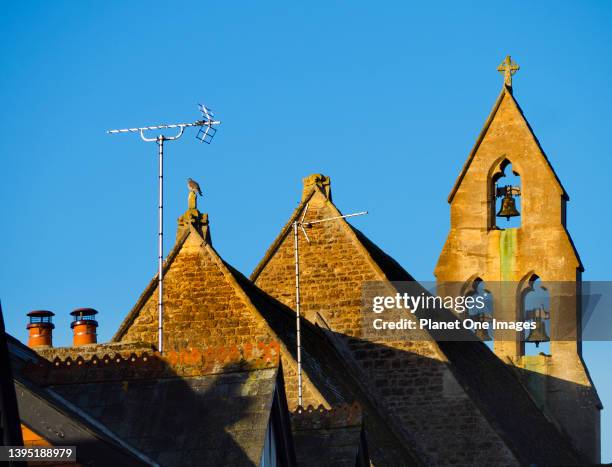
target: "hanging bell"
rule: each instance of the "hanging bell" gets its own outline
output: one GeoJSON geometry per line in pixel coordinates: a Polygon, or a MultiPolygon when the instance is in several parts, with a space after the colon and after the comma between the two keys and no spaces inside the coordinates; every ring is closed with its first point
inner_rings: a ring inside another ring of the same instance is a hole
{"type": "Polygon", "coordinates": [[[507,192],[502,200],[502,203],[500,208],[496,215],[498,217],[505,217],[508,221],[512,217],[520,216],[520,214],[517,210],[515,200],[510,193],[507,192]]]}
{"type": "Polygon", "coordinates": [[[535,343],[537,348],[540,342],[549,342],[550,340],[549,336],[547,335],[546,330],[545,324],[543,319],[537,316],[534,320],[536,324],[535,328],[531,330],[526,340],[528,342],[535,343]]]}

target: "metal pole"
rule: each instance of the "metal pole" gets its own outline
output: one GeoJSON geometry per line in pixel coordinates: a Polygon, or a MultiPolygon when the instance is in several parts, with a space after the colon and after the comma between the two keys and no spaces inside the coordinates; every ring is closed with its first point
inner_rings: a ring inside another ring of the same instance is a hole
{"type": "Polygon", "coordinates": [[[307,203],[300,219],[293,222],[294,250],[295,270],[296,304],[296,330],[297,360],[298,394],[298,406],[302,406],[302,369],[301,346],[301,321],[300,298],[300,281],[298,228],[301,229],[308,243],[311,243],[304,227],[305,226],[309,227],[316,224],[333,220],[346,218],[368,214],[367,210],[360,212],[346,215],[336,216],[315,221],[309,222],[304,222],[309,206],[307,203]]]}
{"type": "Polygon", "coordinates": [[[368,214],[368,211],[361,211],[363,212],[359,212],[351,214],[332,217],[318,220],[309,222],[302,222],[307,226],[311,226],[320,223],[338,219],[348,218],[368,214]]]}
{"type": "Polygon", "coordinates": [[[163,353],[163,154],[164,136],[160,135],[157,139],[157,143],[159,147],[159,222],[158,249],[158,349],[160,353],[163,353]]]}
{"type": "Polygon", "coordinates": [[[215,125],[219,125],[221,122],[212,118],[212,114],[208,108],[200,104],[199,107],[204,119],[189,123],[165,124],[153,126],[109,130],[106,132],[110,134],[133,133],[140,133],[141,139],[146,142],[157,142],[159,149],[159,202],[158,206],[159,212],[158,246],[158,351],[163,354],[163,151],[164,141],[173,141],[178,139],[183,135],[185,128],[194,127],[199,127],[200,129],[196,138],[202,142],[209,143],[216,132],[215,125]],[[178,132],[173,136],[165,136],[161,134],[154,138],[149,138],[144,135],[146,131],[161,129],[174,129],[177,128],[178,132]]]}
{"type": "Polygon", "coordinates": [[[298,228],[298,221],[293,222],[294,240],[295,268],[296,294],[296,328],[297,350],[297,362],[298,370],[297,368],[298,386],[298,405],[302,407],[302,375],[301,352],[301,329],[300,322],[301,318],[300,313],[300,285],[299,276],[300,272],[299,267],[299,251],[298,228]]]}

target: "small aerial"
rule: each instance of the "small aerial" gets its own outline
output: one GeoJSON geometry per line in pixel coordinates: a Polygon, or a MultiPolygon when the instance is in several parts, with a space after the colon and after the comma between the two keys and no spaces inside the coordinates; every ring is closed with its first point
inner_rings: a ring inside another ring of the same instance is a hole
{"type": "Polygon", "coordinates": [[[214,120],[214,115],[211,110],[202,104],[198,104],[199,109],[204,117],[196,138],[205,143],[210,144],[217,130],[213,125],[217,125],[221,123],[214,120]]]}
{"type": "Polygon", "coordinates": [[[213,119],[213,114],[204,104],[198,104],[198,108],[202,114],[203,119],[190,123],[164,124],[142,127],[109,130],[106,132],[110,134],[129,133],[140,133],[143,140],[148,142],[153,141],[168,141],[175,140],[181,137],[185,129],[189,127],[200,127],[196,138],[202,142],[208,143],[209,145],[217,130],[213,127],[222,123],[213,119]],[[160,129],[171,129],[178,128],[179,130],[178,134],[169,137],[161,135],[156,138],[147,138],[143,135],[145,131],[160,129]]]}

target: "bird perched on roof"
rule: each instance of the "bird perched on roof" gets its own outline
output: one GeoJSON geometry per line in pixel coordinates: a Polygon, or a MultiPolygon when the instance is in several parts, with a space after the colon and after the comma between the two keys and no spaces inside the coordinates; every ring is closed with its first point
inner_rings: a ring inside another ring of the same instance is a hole
{"type": "Polygon", "coordinates": [[[188,185],[188,189],[195,194],[198,195],[202,196],[202,193],[199,185],[197,182],[190,178],[188,178],[187,185],[188,185]]]}

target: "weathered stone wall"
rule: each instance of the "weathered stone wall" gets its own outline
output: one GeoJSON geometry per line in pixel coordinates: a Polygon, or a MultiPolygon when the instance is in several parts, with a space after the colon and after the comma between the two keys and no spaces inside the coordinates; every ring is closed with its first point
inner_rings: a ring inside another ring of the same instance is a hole
{"type": "Polygon", "coordinates": [[[542,382],[528,385],[536,400],[546,400],[541,406],[573,440],[577,447],[594,462],[599,462],[599,402],[581,357],[575,324],[580,311],[575,301],[575,282],[580,276],[581,264],[565,226],[565,192],[509,90],[503,89],[480,142],[461,175],[451,195],[451,228],[435,270],[437,282],[468,282],[477,277],[490,284],[505,282],[503,293],[492,292],[495,300],[494,313],[495,319],[512,321],[521,319],[520,295],[534,274],[547,284],[551,293],[551,357],[541,357],[547,364],[524,365],[524,346],[516,332],[496,340],[494,346],[496,354],[505,362],[511,362],[525,370],[523,377],[542,382]],[[508,160],[521,178],[521,227],[501,230],[494,227],[494,176],[508,160]],[[563,288],[574,287],[572,291],[562,290],[563,299],[557,299],[553,283],[565,280],[563,288]]]}
{"type": "MultiPolygon", "coordinates": [[[[197,349],[233,345],[251,345],[259,341],[267,342],[278,339],[248,299],[215,252],[202,239],[196,232],[191,232],[164,276],[164,345],[167,352],[190,348],[197,349]]],[[[156,347],[158,338],[158,295],[156,286],[149,291],[150,295],[132,323],[120,337],[120,342],[146,343],[156,347]]],[[[297,363],[288,348],[281,346],[284,376],[289,404],[293,409],[297,404],[297,363]]],[[[305,404],[330,406],[330,402],[321,395],[307,374],[303,374],[303,396],[305,404]]],[[[89,352],[96,352],[93,345],[89,352]]],[[[49,355],[58,353],[51,351],[49,355]]]]}
{"type": "MultiPolygon", "coordinates": [[[[220,269],[216,260],[201,244],[201,240],[195,234],[191,234],[172,263],[164,278],[164,346],[168,349],[178,350],[182,348],[215,346],[251,343],[256,340],[266,340],[270,337],[262,319],[255,316],[220,269]]],[[[158,301],[156,287],[144,306],[121,340],[157,343],[158,301]]]]}
{"type": "MultiPolygon", "coordinates": [[[[313,322],[317,321],[317,313],[323,316],[348,364],[353,365],[355,374],[391,425],[429,465],[517,465],[517,460],[452,375],[435,343],[426,341],[414,342],[376,342],[363,339],[361,331],[362,286],[364,281],[384,280],[385,276],[343,220],[316,224],[307,230],[311,243],[306,242],[300,232],[301,302],[304,317],[313,322]]],[[[255,271],[254,280],[259,287],[291,307],[295,307],[294,251],[292,230],[269,252],[261,268],[255,271]]],[[[323,191],[316,190],[313,196],[309,198],[310,191],[304,193],[309,202],[306,219],[311,221],[339,215],[323,191]]]]}
{"type": "MultiPolygon", "coordinates": [[[[308,244],[300,230],[299,237],[301,279],[300,286],[302,316],[312,322],[316,322],[316,314],[320,313],[335,331],[351,336],[360,336],[360,325],[361,287],[363,282],[380,280],[380,276],[357,246],[356,241],[347,234],[347,228],[343,221],[329,221],[306,229],[310,240],[308,244]]],[[[291,230],[274,253],[273,258],[259,274],[254,283],[291,308],[295,309],[295,298],[294,249],[293,234],[291,230]]],[[[337,213],[320,194],[316,194],[309,204],[307,219],[311,221],[335,216],[337,213]]]]}

